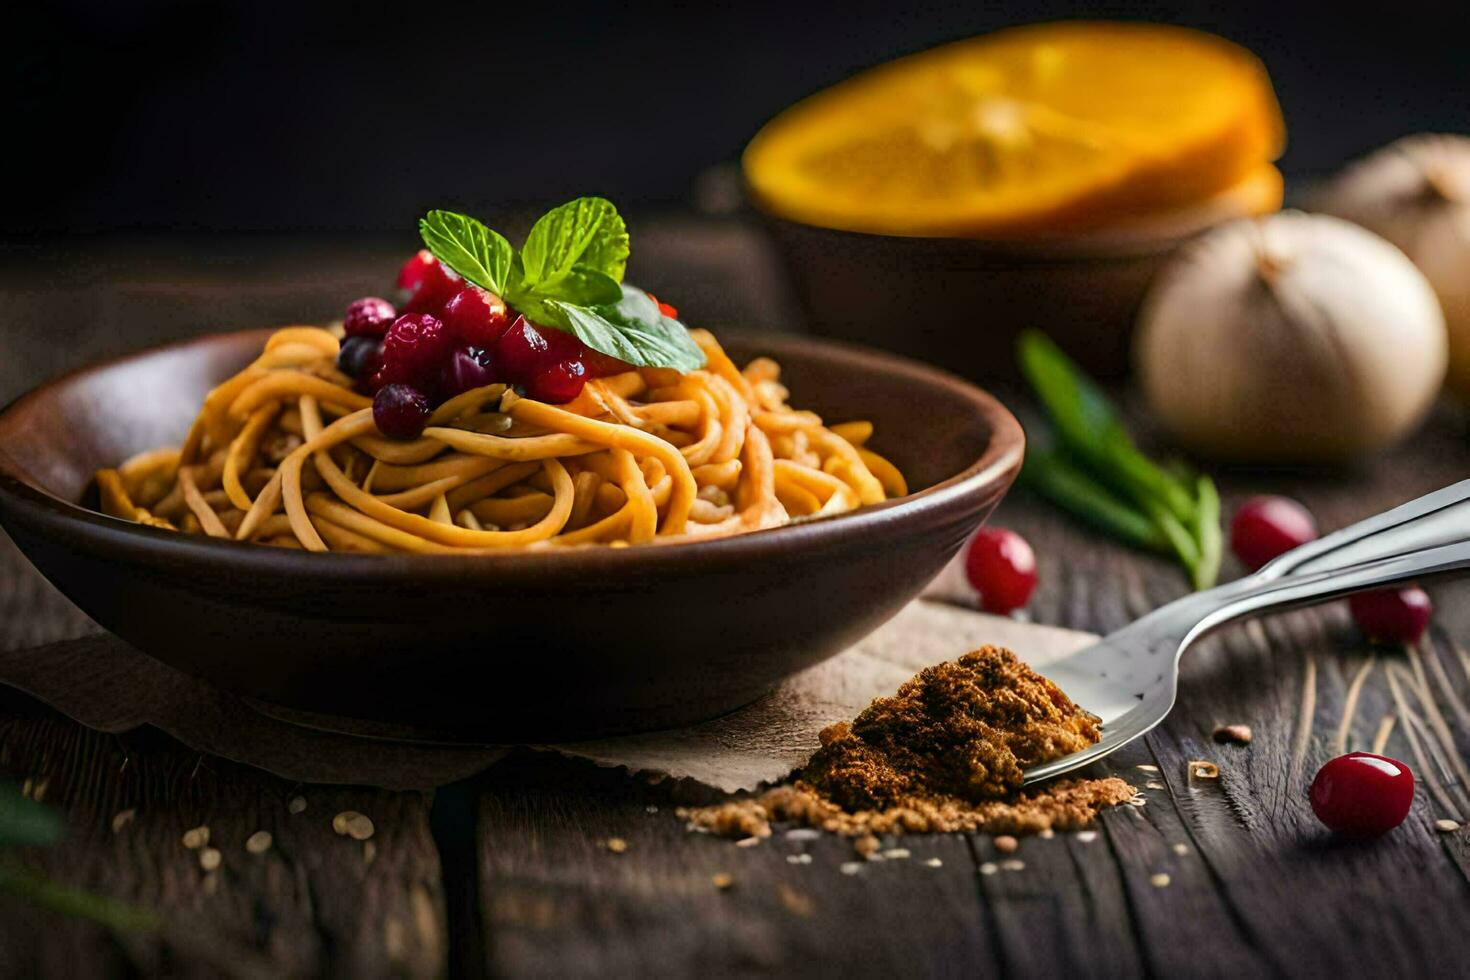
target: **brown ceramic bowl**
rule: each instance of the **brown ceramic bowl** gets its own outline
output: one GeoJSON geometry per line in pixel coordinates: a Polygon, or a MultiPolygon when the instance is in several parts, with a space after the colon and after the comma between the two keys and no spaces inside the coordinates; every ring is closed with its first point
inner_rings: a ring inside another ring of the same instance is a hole
{"type": "Polygon", "coordinates": [[[185,536],[116,520],[79,506],[98,467],[114,465],[138,450],[181,441],[207,390],[252,359],[268,330],[202,337],[91,367],[41,386],[0,412],[0,522],[43,574],[99,623],[161,660],[245,696],[289,709],[486,741],[537,741],[665,727],[711,718],[752,701],[792,674],[836,653],[883,623],[921,590],[1004,495],[1022,462],[1023,436],[1015,419],[995,398],[945,373],[895,357],[835,343],[777,335],[725,338],[738,360],[765,353],[781,360],[795,403],[834,419],[864,417],[877,423],[874,445],[906,471],[915,493],[853,514],[719,540],[625,549],[591,549],[484,556],[384,556],[306,553],[185,536]]]}
{"type": "Polygon", "coordinates": [[[1133,325],[1150,281],[1181,244],[1226,220],[1278,208],[1281,198],[1281,174],[1265,167],[1217,197],[1116,230],[1029,241],[897,236],[834,230],[769,216],[768,226],[784,256],[795,293],[813,332],[901,353],[980,380],[1016,378],[1014,345],[1017,335],[1027,327],[1041,328],[1090,373],[1109,378],[1127,373],[1133,325]]]}

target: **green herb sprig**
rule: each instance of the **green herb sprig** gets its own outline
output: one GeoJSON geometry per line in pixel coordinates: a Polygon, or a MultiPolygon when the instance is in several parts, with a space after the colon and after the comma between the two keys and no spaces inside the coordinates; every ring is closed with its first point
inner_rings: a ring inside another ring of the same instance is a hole
{"type": "Polygon", "coordinates": [[[537,220],[519,251],[507,239],[472,217],[444,210],[430,211],[420,222],[420,233],[427,248],[449,268],[467,280],[494,293],[535,323],[569,332],[594,350],[639,367],[671,368],[685,373],[705,366],[705,357],[682,323],[662,313],[657,303],[645,292],[622,282],[631,244],[625,223],[612,203],[600,197],[582,197],[557,207],[537,220]]]}
{"type": "Polygon", "coordinates": [[[1195,589],[1210,588],[1217,580],[1223,547],[1218,493],[1212,480],[1160,466],[1137,449],[1110,400],[1047,336],[1029,329],[1018,340],[1019,366],[1047,412],[1055,432],[1055,444],[1033,439],[1022,472],[1023,483],[1083,520],[1137,548],[1174,554],[1188,572],[1195,589]]]}

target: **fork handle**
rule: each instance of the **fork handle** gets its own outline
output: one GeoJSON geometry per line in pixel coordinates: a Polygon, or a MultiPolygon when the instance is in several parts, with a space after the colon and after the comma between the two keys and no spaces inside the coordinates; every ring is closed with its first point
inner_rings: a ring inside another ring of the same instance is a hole
{"type": "Polygon", "coordinates": [[[1287,552],[1251,576],[1213,590],[1214,608],[1203,618],[1191,636],[1246,615],[1324,600],[1340,595],[1458,569],[1470,568],[1470,479],[1436,491],[1287,552]]]}

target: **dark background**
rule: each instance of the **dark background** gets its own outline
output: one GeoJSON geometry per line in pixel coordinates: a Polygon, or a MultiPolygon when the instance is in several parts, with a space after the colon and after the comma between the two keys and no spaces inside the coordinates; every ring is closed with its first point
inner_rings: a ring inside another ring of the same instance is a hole
{"type": "Polygon", "coordinates": [[[781,106],[863,67],[938,43],[1014,23],[1071,16],[1138,18],[1194,25],[1226,35],[1259,53],[1273,75],[1287,117],[1291,141],[1283,165],[1290,176],[1310,177],[1399,135],[1422,130],[1470,131],[1470,32],[1462,4],[1205,3],[1081,5],[1056,3],[751,2],[624,6],[580,0],[523,0],[517,3],[317,3],[69,0],[11,6],[0,36],[6,66],[3,235],[139,230],[375,232],[404,229],[428,206],[451,206],[490,216],[499,208],[601,193],[635,209],[686,207],[710,167],[733,161],[752,132],[781,106]]]}

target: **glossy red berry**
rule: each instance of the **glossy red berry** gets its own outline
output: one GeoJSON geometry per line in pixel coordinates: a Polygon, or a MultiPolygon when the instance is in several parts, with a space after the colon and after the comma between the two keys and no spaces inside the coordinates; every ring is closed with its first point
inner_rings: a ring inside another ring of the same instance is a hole
{"type": "Polygon", "coordinates": [[[413,439],[421,434],[431,413],[431,407],[427,397],[419,390],[407,384],[395,383],[384,386],[376,393],[373,403],[373,419],[380,432],[387,437],[400,439],[413,439]]]}
{"type": "Polygon", "coordinates": [[[344,316],[343,324],[345,333],[348,337],[361,336],[380,338],[385,334],[398,315],[393,305],[386,300],[378,297],[365,297],[354,301],[348,307],[344,316]]]}
{"type": "Polygon", "coordinates": [[[965,570],[971,584],[979,594],[982,608],[987,612],[1007,614],[1026,605],[1037,584],[1036,560],[1030,545],[1016,532],[1002,528],[983,527],[972,537],[965,554],[965,570]]]}
{"type": "Polygon", "coordinates": [[[510,326],[512,319],[504,301],[499,297],[477,286],[470,285],[463,288],[448,300],[441,317],[457,343],[489,349],[510,326]]]}
{"type": "Polygon", "coordinates": [[[446,399],[467,391],[494,383],[498,380],[493,359],[489,352],[477,347],[463,346],[453,350],[441,371],[439,386],[439,394],[446,399]]]}
{"type": "Polygon", "coordinates": [[[402,297],[400,308],[402,312],[425,312],[438,314],[449,300],[465,286],[459,276],[447,269],[427,250],[420,250],[403,265],[396,281],[402,297]]]}
{"type": "Polygon", "coordinates": [[[561,404],[574,400],[581,392],[587,379],[586,367],[579,360],[569,359],[558,363],[533,376],[525,382],[526,395],[530,398],[554,404],[561,404]]]}
{"type": "Polygon", "coordinates": [[[1325,826],[1342,835],[1355,838],[1374,838],[1398,826],[1407,816],[1414,794],[1414,777],[1407,766],[1394,759],[1362,752],[1354,752],[1330,760],[1319,770],[1311,786],[1309,796],[1313,811],[1325,826]]]}
{"type": "Polygon", "coordinates": [[[399,317],[390,328],[383,342],[383,366],[379,376],[384,383],[411,383],[426,387],[429,380],[436,379],[453,346],[453,341],[440,319],[428,314],[410,313],[399,317]]]}
{"type": "Polygon", "coordinates": [[[655,303],[662,315],[671,318],[677,319],[678,315],[678,310],[672,305],[662,302],[652,293],[648,293],[649,299],[655,303]]]}
{"type": "Polygon", "coordinates": [[[1432,603],[1427,593],[1415,586],[1358,593],[1349,597],[1350,611],[1360,630],[1371,640],[1396,643],[1414,643],[1421,637],[1427,628],[1432,612],[1432,603]]]}
{"type": "Polygon", "coordinates": [[[1318,530],[1312,515],[1299,502],[1283,496],[1257,496],[1248,500],[1237,509],[1231,522],[1230,539],[1232,550],[1243,564],[1254,571],[1280,555],[1317,538],[1318,530]]]}

